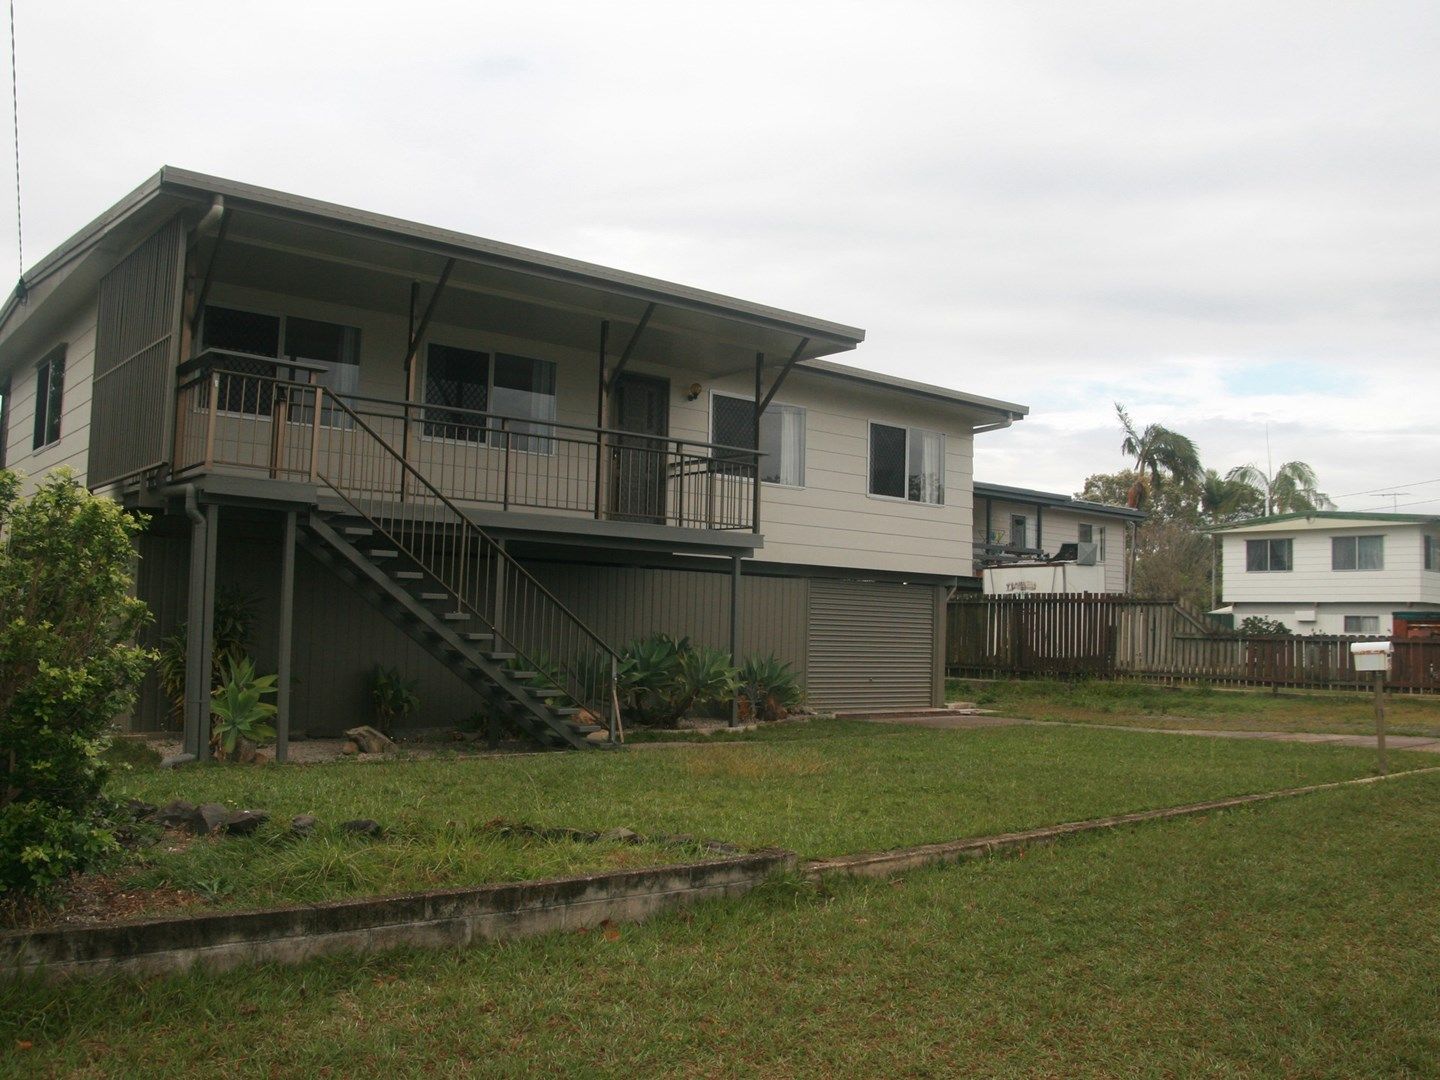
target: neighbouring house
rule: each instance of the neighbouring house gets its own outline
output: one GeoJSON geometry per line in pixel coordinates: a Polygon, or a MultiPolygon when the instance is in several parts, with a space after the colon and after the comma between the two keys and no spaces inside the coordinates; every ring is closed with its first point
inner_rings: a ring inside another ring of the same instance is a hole
{"type": "Polygon", "coordinates": [[[1144,511],[1075,499],[1068,495],[976,481],[974,487],[973,560],[970,587],[1001,594],[1048,593],[1128,593],[1127,536],[1129,529],[1147,518],[1144,511]]]}
{"type": "Polygon", "coordinates": [[[1253,519],[1213,530],[1222,547],[1224,605],[1217,614],[1233,615],[1236,625],[1252,615],[1280,621],[1293,633],[1391,635],[1397,615],[1422,624],[1427,611],[1440,616],[1440,517],[1384,513],[1317,511],[1253,519]]]}
{"type": "Polygon", "coordinates": [[[380,663],[417,677],[425,722],[450,723],[483,708],[556,745],[591,746],[611,716],[610,667],[623,643],[660,630],[746,656],[773,654],[794,666],[816,707],[927,706],[942,703],[946,590],[972,573],[972,557],[953,543],[972,529],[972,438],[1025,416],[1025,407],[830,362],[863,340],[860,329],[502,243],[167,167],[34,266],[0,312],[0,384],[4,463],[33,477],[67,464],[92,488],[152,516],[139,546],[138,593],[155,611],[154,642],[189,625],[183,719],[152,679],[131,722],[138,731],[181,726],[187,746],[203,754],[208,723],[210,632],[217,594],[253,602],[252,652],[262,670],[280,672],[282,727],[335,733],[370,715],[364,679],[380,663]]]}

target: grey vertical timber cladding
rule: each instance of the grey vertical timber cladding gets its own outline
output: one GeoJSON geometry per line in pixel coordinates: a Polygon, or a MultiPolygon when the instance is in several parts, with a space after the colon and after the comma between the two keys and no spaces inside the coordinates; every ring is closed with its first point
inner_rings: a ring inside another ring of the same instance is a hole
{"type": "MultiPolygon", "coordinates": [[[[368,678],[379,663],[418,680],[419,707],[410,727],[449,727],[473,713],[482,706],[474,690],[416,643],[326,567],[301,550],[296,554],[291,707],[293,732],[332,736],[361,723],[373,723],[373,707],[368,694],[368,678]]],[[[249,652],[261,673],[274,673],[278,669],[279,583],[282,551],[279,536],[247,534],[221,516],[217,577],[220,590],[237,590],[251,602],[254,616],[249,652]]],[[[153,646],[185,621],[189,540],[183,536],[154,535],[141,537],[137,595],[150,606],[154,619],[144,636],[153,646]]],[[[178,729],[178,718],[170,715],[170,705],[153,674],[144,682],[131,729],[142,731],[178,729]]]]}
{"type": "MultiPolygon", "coordinates": [[[[526,567],[601,638],[616,648],[659,631],[675,637],[687,636],[698,644],[729,651],[730,574],[728,562],[715,572],[675,569],[532,562],[526,567]]],[[[806,676],[805,623],[809,582],[805,579],[748,573],[742,578],[740,614],[740,657],[774,655],[789,664],[803,683],[806,676]]]]}
{"type": "Polygon", "coordinates": [[[125,258],[100,281],[87,477],[92,488],[141,473],[170,459],[169,435],[179,343],[179,305],[184,267],[184,231],[178,215],[125,258]]]}
{"type": "Polygon", "coordinates": [[[811,705],[822,708],[869,708],[930,707],[934,699],[936,630],[934,587],[895,583],[815,579],[810,582],[809,609],[808,687],[811,705]]]}

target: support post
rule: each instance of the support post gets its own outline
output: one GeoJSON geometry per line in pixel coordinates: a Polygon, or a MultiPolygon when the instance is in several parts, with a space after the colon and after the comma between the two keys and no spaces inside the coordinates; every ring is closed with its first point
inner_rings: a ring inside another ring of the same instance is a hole
{"type": "Polygon", "coordinates": [[[287,759],[290,728],[291,674],[296,533],[296,513],[292,510],[285,513],[280,584],[280,601],[277,668],[277,683],[276,741],[275,761],[284,763],[287,759]]]}
{"type": "Polygon", "coordinates": [[[493,646],[497,651],[503,647],[499,637],[504,634],[505,590],[505,575],[506,561],[504,557],[507,550],[507,540],[502,538],[496,541],[497,554],[493,559],[493,607],[491,624],[497,636],[493,646]]]}
{"type": "Polygon", "coordinates": [[[1043,505],[1036,503],[1036,535],[1034,545],[1037,552],[1043,553],[1044,549],[1042,537],[1043,535],[1043,505]]]}
{"type": "Polygon", "coordinates": [[[185,704],[183,722],[183,737],[184,751],[199,760],[201,715],[207,707],[210,690],[210,665],[204,650],[204,634],[198,629],[208,622],[205,607],[208,520],[202,512],[193,514],[190,535],[190,556],[187,603],[187,646],[185,676],[185,704]]]}
{"type": "Polygon", "coordinates": [[[1386,675],[1385,671],[1375,671],[1373,675],[1374,683],[1374,702],[1377,742],[1379,772],[1381,776],[1388,775],[1388,762],[1386,736],[1385,703],[1384,698],[1386,675]]]}
{"type": "MultiPolygon", "coordinates": [[[[742,572],[742,557],[736,554],[732,559],[730,598],[730,661],[732,666],[738,669],[740,665],[740,595],[742,572]]],[[[738,726],[738,703],[739,697],[738,693],[732,699],[729,724],[732,728],[738,726]]]]}
{"type": "Polygon", "coordinates": [[[754,385],[754,402],[755,406],[753,430],[754,465],[752,504],[752,531],[758,534],[761,530],[760,519],[761,515],[760,440],[761,413],[763,397],[763,388],[762,384],[765,354],[757,351],[755,362],[754,385]]]}
{"type": "MultiPolygon", "coordinates": [[[[207,507],[206,572],[204,610],[202,627],[203,631],[203,653],[207,673],[212,665],[215,648],[214,633],[214,620],[218,567],[219,505],[212,503],[207,507]]],[[[210,693],[207,681],[204,707],[201,713],[200,732],[200,752],[196,759],[206,759],[210,753],[211,722],[210,693]]]]}
{"type": "Polygon", "coordinates": [[[610,324],[608,320],[602,320],[600,327],[598,366],[596,420],[596,455],[594,469],[594,516],[598,521],[602,516],[605,503],[604,492],[604,477],[606,450],[605,426],[607,399],[607,376],[606,369],[608,340],[610,324]]]}

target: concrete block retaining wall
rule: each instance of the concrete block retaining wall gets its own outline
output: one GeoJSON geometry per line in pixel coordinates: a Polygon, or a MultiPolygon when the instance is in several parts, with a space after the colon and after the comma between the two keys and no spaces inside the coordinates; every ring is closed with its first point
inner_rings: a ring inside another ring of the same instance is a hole
{"type": "Polygon", "coordinates": [[[0,933],[0,963],[10,976],[29,974],[48,979],[88,973],[169,974],[198,966],[214,971],[261,962],[295,963],[335,952],[369,952],[404,946],[459,947],[475,941],[594,927],[606,921],[633,922],[697,900],[741,895],[776,873],[796,869],[796,856],[792,852],[770,851],[713,861],[559,879],[492,885],[245,912],[130,921],[108,925],[0,933]]]}

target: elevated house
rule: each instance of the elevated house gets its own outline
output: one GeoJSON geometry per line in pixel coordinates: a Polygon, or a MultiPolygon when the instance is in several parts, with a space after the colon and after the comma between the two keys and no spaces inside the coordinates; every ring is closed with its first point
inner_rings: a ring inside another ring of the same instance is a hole
{"type": "Polygon", "coordinates": [[[1148,516],[1145,511],[1076,499],[1065,494],[975,481],[974,486],[973,567],[971,588],[979,588],[988,577],[990,591],[1010,594],[1063,592],[1128,593],[1127,534],[1148,516]]]}
{"type": "Polygon", "coordinates": [[[1292,633],[1391,635],[1398,621],[1421,626],[1440,618],[1440,517],[1391,513],[1314,511],[1257,518],[1213,530],[1222,547],[1224,605],[1217,614],[1232,615],[1236,625],[1252,615],[1281,622],[1292,633]]]}
{"type": "MultiPolygon", "coordinates": [[[[816,706],[926,706],[942,702],[946,588],[972,572],[971,554],[953,541],[972,532],[972,438],[1023,417],[1025,407],[870,372],[825,359],[855,349],[865,334],[853,327],[506,244],[166,167],[33,267],[0,311],[0,448],[6,464],[34,478],[67,464],[90,486],[152,516],[139,550],[138,593],[155,611],[154,640],[190,625],[183,727],[189,747],[205,752],[210,628],[217,594],[248,597],[256,617],[251,650],[261,668],[280,672],[282,722],[315,733],[339,731],[369,715],[364,678],[380,663],[419,677],[424,718],[447,723],[486,707],[555,745],[588,745],[613,715],[610,669],[624,642],[660,630],[744,656],[774,654],[794,665],[816,706]]],[[[132,722],[141,731],[182,723],[153,679],[132,722]]]]}

